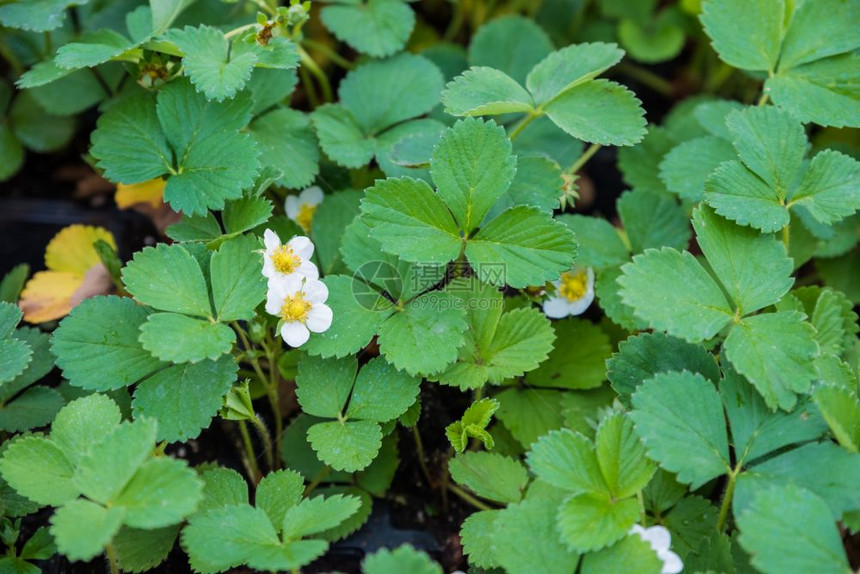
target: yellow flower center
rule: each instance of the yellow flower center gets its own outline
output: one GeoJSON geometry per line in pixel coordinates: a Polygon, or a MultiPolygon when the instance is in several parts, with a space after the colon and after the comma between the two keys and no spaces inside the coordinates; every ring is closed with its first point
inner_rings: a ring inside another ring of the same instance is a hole
{"type": "Polygon", "coordinates": [[[571,302],[578,300],[586,294],[588,278],[587,271],[581,270],[574,272],[566,272],[562,274],[560,286],[559,290],[561,295],[571,302]]]}
{"type": "Polygon", "coordinates": [[[282,245],[275,249],[271,256],[275,269],[279,272],[285,274],[293,273],[299,266],[301,262],[300,258],[295,254],[293,252],[291,248],[285,245],[282,245]]]}
{"type": "Polygon", "coordinates": [[[311,222],[317,207],[318,206],[305,203],[300,206],[296,217],[296,221],[301,228],[306,232],[310,231],[311,222]]]}
{"type": "Polygon", "coordinates": [[[294,295],[286,297],[280,312],[281,318],[287,322],[300,322],[304,323],[307,319],[308,314],[313,305],[304,299],[304,294],[300,291],[294,295]]]}

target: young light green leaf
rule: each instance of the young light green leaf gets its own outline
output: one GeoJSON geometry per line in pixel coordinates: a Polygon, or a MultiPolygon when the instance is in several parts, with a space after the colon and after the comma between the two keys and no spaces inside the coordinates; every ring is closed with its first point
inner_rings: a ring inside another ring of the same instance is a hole
{"type": "Polygon", "coordinates": [[[316,534],[333,528],[357,512],[360,504],[360,499],[353,496],[336,495],[328,497],[316,497],[302,500],[299,504],[288,509],[283,518],[282,534],[284,539],[288,540],[316,534]]]}
{"type": "Polygon", "coordinates": [[[75,42],[71,42],[58,48],[54,61],[60,68],[71,70],[81,68],[92,68],[100,64],[104,63],[121,54],[134,46],[126,37],[110,29],[106,28],[84,34],[75,42]]]}
{"type": "Polygon", "coordinates": [[[527,113],[533,111],[534,104],[531,95],[519,84],[505,73],[493,68],[480,66],[471,68],[446,85],[441,97],[446,113],[456,116],[471,116],[494,115],[509,113],[527,113]]]}
{"type": "Polygon", "coordinates": [[[115,402],[107,396],[98,394],[93,394],[70,402],[58,414],[52,423],[50,438],[63,452],[72,464],[78,464],[89,452],[93,446],[120,424],[121,420],[121,411],[115,402]]]}
{"type": "Polygon", "coordinates": [[[196,87],[209,99],[220,101],[234,96],[249,80],[256,58],[255,54],[249,50],[231,49],[230,42],[219,29],[204,25],[197,28],[186,26],[183,30],[173,29],[165,36],[166,40],[176,45],[183,53],[182,63],[185,73],[196,87]]]}
{"type": "Polygon", "coordinates": [[[659,462],[664,469],[677,473],[677,479],[695,489],[712,479],[727,473],[731,470],[727,436],[721,399],[713,384],[700,375],[686,372],[660,373],[643,383],[632,396],[633,409],[631,416],[651,458],[659,462]]]}
{"type": "Polygon", "coordinates": [[[264,510],[269,518],[273,525],[283,525],[286,513],[301,501],[304,485],[304,481],[300,473],[290,470],[279,470],[266,475],[257,486],[255,497],[255,506],[264,510]]]}
{"type": "Polygon", "coordinates": [[[475,438],[482,441],[487,448],[491,449],[494,445],[493,437],[486,431],[494,412],[499,408],[499,403],[495,399],[483,398],[471,404],[460,419],[446,427],[446,435],[453,448],[460,453],[464,452],[470,438],[475,438]]]}
{"type": "Polygon", "coordinates": [[[106,508],[86,499],[77,499],[66,504],[57,510],[52,517],[50,531],[56,542],[58,551],[72,560],[90,560],[102,552],[104,548],[120,529],[124,514],[123,508],[106,508]]]}
{"type": "Polygon", "coordinates": [[[160,528],[179,523],[196,509],[202,493],[203,484],[193,469],[189,468],[185,462],[167,457],[149,459],[140,467],[119,495],[112,500],[110,507],[124,510],[123,524],[136,528],[151,529],[160,528]]]}
{"type": "Polygon", "coordinates": [[[0,461],[0,472],[6,482],[20,494],[41,505],[58,506],[77,497],[80,492],[72,480],[74,466],[57,445],[45,438],[36,436],[26,436],[17,439],[6,448],[0,461]]]}
{"type": "Polygon", "coordinates": [[[214,360],[230,351],[235,340],[235,333],[226,325],[174,313],[155,313],[150,315],[140,329],[140,344],[157,359],[178,363],[189,362],[194,363],[206,359],[214,360]]]}

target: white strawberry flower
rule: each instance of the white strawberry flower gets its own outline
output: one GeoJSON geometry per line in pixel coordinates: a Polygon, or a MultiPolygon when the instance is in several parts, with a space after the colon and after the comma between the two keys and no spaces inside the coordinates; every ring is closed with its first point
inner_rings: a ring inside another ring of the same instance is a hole
{"type": "Polygon", "coordinates": [[[559,280],[552,283],[555,287],[555,292],[546,299],[543,304],[543,311],[549,318],[558,319],[573,315],[579,315],[586,311],[594,299],[594,271],[590,268],[574,268],[562,274],[559,280]]]}
{"type": "Polygon", "coordinates": [[[265,309],[268,313],[281,318],[280,333],[285,342],[292,347],[299,347],[308,341],[311,332],[320,334],[330,328],[333,316],[332,310],[325,303],[328,296],[328,289],[323,283],[315,279],[306,278],[296,274],[270,280],[265,309]]]}
{"type": "Polygon", "coordinates": [[[670,550],[671,540],[671,534],[664,526],[654,526],[647,528],[643,528],[640,524],[635,524],[630,530],[629,535],[637,534],[643,540],[649,543],[652,549],[663,563],[661,574],[679,574],[683,569],[683,564],[679,556],[670,550]]]}
{"type": "Polygon", "coordinates": [[[303,190],[300,194],[287,196],[285,203],[285,210],[287,217],[296,222],[306,233],[310,231],[312,219],[317,207],[324,200],[324,194],[321,188],[317,186],[313,186],[303,190]]]}
{"type": "Polygon", "coordinates": [[[311,279],[318,279],[319,275],[318,269],[310,260],[315,247],[309,238],[302,236],[296,236],[289,240],[286,244],[282,244],[280,239],[274,231],[267,229],[264,233],[264,241],[265,247],[263,269],[262,274],[270,280],[284,278],[293,275],[297,275],[311,279]]]}

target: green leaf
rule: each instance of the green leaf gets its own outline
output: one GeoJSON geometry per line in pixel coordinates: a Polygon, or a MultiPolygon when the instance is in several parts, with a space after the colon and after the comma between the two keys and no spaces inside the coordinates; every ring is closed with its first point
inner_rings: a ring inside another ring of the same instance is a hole
{"type": "Polygon", "coordinates": [[[703,26],[720,58],[731,66],[747,70],[774,71],[778,60],[786,21],[786,9],[784,0],[755,0],[750,2],[743,0],[713,0],[704,4],[701,19],[703,26]]]}
{"type": "Polygon", "coordinates": [[[226,98],[231,98],[243,87],[250,77],[257,56],[251,51],[235,49],[231,50],[230,42],[219,29],[208,26],[201,26],[197,28],[187,26],[182,30],[174,29],[164,36],[166,40],[176,45],[183,53],[182,63],[185,73],[201,93],[208,99],[222,101],[226,98]]]}
{"type": "Polygon", "coordinates": [[[634,429],[632,419],[621,414],[614,414],[602,420],[595,439],[595,450],[602,475],[613,499],[630,497],[645,488],[656,470],[655,466],[645,455],[645,447],[634,429]]]}
{"type": "Polygon", "coordinates": [[[693,212],[693,225],[696,231],[697,241],[713,270],[738,308],[740,315],[746,315],[777,302],[790,288],[794,281],[792,277],[793,262],[787,255],[784,245],[772,236],[760,234],[754,230],[741,227],[717,216],[707,208],[701,207],[693,212]]]}
{"type": "Polygon", "coordinates": [[[860,402],[855,392],[832,384],[825,384],[815,388],[812,394],[819,411],[829,426],[839,444],[851,452],[855,453],[860,452],[860,402]]]}
{"type": "Polygon", "coordinates": [[[367,139],[365,135],[352,113],[340,104],[325,104],[312,111],[311,118],[316,129],[320,145],[328,157],[340,165],[350,168],[359,168],[369,163],[375,153],[374,141],[367,139]]]}
{"type": "Polygon", "coordinates": [[[212,317],[209,294],[204,275],[197,260],[181,245],[169,245],[162,243],[154,247],[148,247],[136,253],[132,261],[127,264],[122,273],[122,279],[130,293],[140,302],[164,311],[206,317],[212,317]]]}
{"type": "Polygon", "coordinates": [[[476,512],[469,515],[462,524],[460,531],[461,542],[465,553],[468,557],[470,566],[475,566],[483,568],[490,568],[499,566],[493,555],[492,546],[494,523],[498,515],[498,510],[486,510],[476,512]]]}
{"type": "Polygon", "coordinates": [[[855,213],[860,207],[860,198],[856,192],[856,182],[860,180],[860,162],[850,157],[833,150],[824,150],[813,158],[799,186],[790,197],[791,204],[801,206],[817,221],[825,225],[831,225],[855,213]]]}
{"type": "Polygon", "coordinates": [[[227,203],[222,213],[222,220],[227,234],[239,234],[253,229],[267,222],[272,215],[273,207],[272,203],[264,197],[244,197],[227,203]]]}
{"type": "Polygon", "coordinates": [[[599,43],[572,44],[550,54],[533,68],[526,79],[526,86],[538,104],[545,105],[574,88],[596,77],[620,61],[624,53],[615,44],[599,43]]]}
{"type": "Polygon", "coordinates": [[[676,473],[679,481],[688,484],[695,489],[712,479],[727,473],[731,470],[727,437],[721,400],[713,384],[700,375],[687,372],[659,373],[643,383],[632,396],[633,409],[631,416],[651,458],[659,462],[664,469],[676,473]]]}
{"type": "Polygon", "coordinates": [[[857,108],[858,94],[856,87],[858,79],[858,65],[860,57],[853,53],[849,53],[813,62],[787,70],[781,70],[779,74],[767,80],[765,85],[775,104],[786,109],[802,121],[837,127],[860,127],[860,113],[857,108]]]}
{"type": "Polygon", "coordinates": [[[555,517],[558,505],[553,499],[531,498],[519,503],[511,505],[499,512],[495,524],[503,527],[498,527],[493,536],[492,545],[493,555],[506,572],[513,574],[530,574],[536,572],[551,574],[574,574],[578,561],[578,555],[567,548],[559,538],[555,517]],[[530,552],[523,552],[522,540],[530,541],[530,552]]]}
{"type": "Polygon", "coordinates": [[[222,236],[222,231],[221,226],[217,220],[211,212],[207,212],[205,216],[192,216],[184,215],[179,222],[169,226],[166,231],[167,236],[176,241],[182,242],[201,241],[208,241],[216,239],[222,236]]]}
{"type": "Polygon", "coordinates": [[[141,328],[140,342],[144,348],[157,358],[177,363],[188,362],[195,363],[207,358],[213,360],[231,351],[236,336],[231,329],[223,324],[172,313],[156,313],[149,316],[141,328]]]}
{"type": "Polygon", "coordinates": [[[86,497],[101,503],[106,504],[120,494],[138,470],[151,455],[156,440],[157,426],[153,419],[139,419],[133,423],[125,422],[115,428],[90,448],[89,452],[80,461],[75,470],[73,479],[75,484],[86,497]]]}
{"type": "Polygon", "coordinates": [[[222,406],[224,396],[235,382],[237,366],[231,356],[222,356],[216,361],[206,360],[196,363],[187,363],[175,365],[163,370],[141,382],[135,390],[133,405],[136,418],[145,415],[158,419],[158,439],[173,442],[196,438],[202,429],[207,428],[222,406]]]}
{"type": "Polygon", "coordinates": [[[343,275],[326,276],[322,281],[329,288],[329,297],[326,303],[332,310],[333,315],[338,318],[326,332],[312,336],[304,348],[308,354],[326,357],[343,357],[358,352],[370,342],[382,323],[393,311],[393,305],[373,288],[359,279],[343,275]]]}
{"type": "Polygon", "coordinates": [[[732,329],[724,345],[726,356],[738,372],[746,377],[762,395],[770,409],[781,408],[789,411],[797,404],[797,393],[806,393],[815,374],[811,361],[818,353],[818,345],[816,341],[814,328],[803,320],[803,315],[797,312],[778,312],[745,318],[732,329]]]}
{"type": "Polygon", "coordinates": [[[753,502],[737,519],[741,533],[739,538],[741,546],[752,555],[751,561],[756,568],[765,573],[773,573],[796,569],[823,572],[846,573],[850,570],[841,539],[826,503],[809,491],[792,485],[773,487],[760,493],[753,502]],[[803,521],[796,521],[794,517],[803,517],[803,521]]]}
{"type": "Polygon", "coordinates": [[[284,517],[290,509],[298,504],[301,499],[304,488],[304,481],[300,474],[291,470],[279,470],[268,474],[259,482],[255,495],[255,505],[265,511],[273,525],[281,525],[284,521],[284,517]]]}
{"type": "Polygon", "coordinates": [[[17,265],[5,274],[0,282],[0,301],[15,304],[18,300],[21,292],[28,277],[30,272],[30,268],[28,264],[22,263],[17,265]]]}
{"type": "Polygon", "coordinates": [[[237,505],[212,510],[193,516],[182,532],[182,544],[189,556],[189,561],[193,569],[200,572],[220,572],[248,562],[250,557],[262,552],[265,547],[280,546],[280,540],[274,527],[263,510],[246,505],[237,505]]]}
{"type": "Polygon", "coordinates": [[[640,101],[632,92],[622,85],[606,80],[593,80],[568,89],[545,105],[544,110],[553,122],[572,136],[583,141],[605,145],[628,146],[638,144],[644,137],[646,132],[644,114],[640,101]]]}
{"type": "MultiPolygon", "coordinates": [[[[722,163],[735,159],[736,154],[734,149],[729,142],[722,138],[711,136],[705,136],[684,142],[672,149],[664,158],[660,165],[660,177],[669,191],[677,194],[683,199],[691,201],[700,201],[705,198],[706,182],[711,175],[722,163]]],[[[728,168],[722,168],[725,173],[728,168]]]]}
{"type": "Polygon", "coordinates": [[[563,214],[555,219],[565,224],[573,231],[577,244],[577,263],[582,266],[591,267],[597,270],[621,265],[629,260],[629,252],[617,229],[605,219],[575,214],[563,214]]]}
{"type": "Polygon", "coordinates": [[[558,207],[564,183],[560,166],[553,160],[541,155],[529,156],[520,155],[517,159],[517,170],[510,187],[496,202],[487,214],[487,219],[495,217],[506,209],[519,205],[531,205],[549,213],[558,207]]]}
{"type": "Polygon", "coordinates": [[[313,561],[323,555],[328,547],[328,543],[322,540],[305,540],[295,541],[281,545],[269,545],[263,546],[248,555],[247,565],[255,569],[269,571],[277,571],[297,569],[313,561]]]}
{"type": "Polygon", "coordinates": [[[396,368],[404,370],[411,375],[430,375],[440,372],[457,359],[458,349],[465,341],[466,319],[464,309],[452,303],[452,298],[448,293],[435,291],[413,299],[404,310],[393,315],[379,327],[378,341],[382,355],[396,368]]]}
{"type": "Polygon", "coordinates": [[[637,535],[629,535],[610,546],[596,552],[589,553],[583,557],[581,569],[582,574],[598,574],[606,572],[660,572],[663,567],[663,563],[649,543],[642,539],[637,535]]]}
{"type": "Polygon", "coordinates": [[[631,57],[641,62],[650,63],[656,63],[672,59],[679,54],[685,43],[685,36],[684,29],[678,25],[683,23],[678,12],[667,8],[647,21],[626,17],[619,22],[618,31],[619,40],[631,57]]]}
{"type": "Polygon", "coordinates": [[[124,513],[122,508],[106,508],[87,500],[79,499],[70,502],[58,509],[51,518],[51,531],[60,552],[71,560],[89,560],[100,554],[120,529],[124,513]]]}
{"type": "Polygon", "coordinates": [[[673,198],[644,191],[626,191],[618,200],[616,206],[622,221],[633,253],[640,253],[650,248],[672,247],[679,250],[686,249],[690,240],[689,219],[681,207],[673,198]]]}
{"type": "Polygon", "coordinates": [[[0,302],[0,383],[7,383],[23,373],[32,359],[32,348],[24,341],[10,336],[23,315],[22,311],[16,306],[10,303],[0,302]]]}
{"type": "Polygon", "coordinates": [[[620,539],[627,534],[639,517],[639,503],[633,498],[614,500],[607,495],[584,493],[569,498],[558,508],[558,527],[561,538],[573,551],[584,552],[598,550],[620,539]]]}
{"type": "Polygon", "coordinates": [[[131,299],[114,297],[95,297],[83,301],[63,320],[51,339],[51,348],[64,375],[73,385],[83,388],[103,391],[127,386],[161,369],[165,365],[144,349],[138,341],[140,325],[144,324],[149,314],[146,309],[134,303],[131,299]]]}
{"type": "Polygon", "coordinates": [[[383,249],[407,261],[434,262],[444,263],[453,260],[460,252],[462,241],[455,221],[444,202],[424,181],[404,177],[379,181],[372,187],[367,189],[361,207],[364,221],[371,227],[370,235],[382,244],[383,249]]]}
{"type": "Polygon", "coordinates": [[[468,234],[481,224],[488,211],[510,185],[516,171],[516,158],[512,155],[510,143],[503,128],[495,124],[475,119],[467,119],[456,123],[452,129],[444,132],[430,159],[431,172],[438,194],[450,210],[462,230],[468,234]]]}
{"type": "Polygon", "coordinates": [[[76,126],[73,118],[59,116],[47,113],[28,91],[18,93],[9,111],[9,120],[15,135],[21,143],[31,150],[43,152],[54,151],[65,147],[74,135],[76,126]]]}
{"type": "Polygon", "coordinates": [[[592,442],[582,434],[563,429],[558,431],[552,431],[543,436],[533,444],[527,458],[527,464],[538,479],[572,494],[585,493],[608,494],[608,489],[592,442]]]}
{"type": "Polygon", "coordinates": [[[573,235],[567,227],[555,221],[537,208],[524,206],[518,206],[507,210],[483,227],[467,242],[465,254],[481,280],[496,285],[506,284],[518,289],[530,285],[539,285],[558,278],[561,273],[570,269],[576,254],[576,245],[573,235]],[[503,272],[499,273],[500,264],[503,272]]]}
{"type": "Polygon", "coordinates": [[[446,113],[456,116],[471,116],[494,115],[509,113],[527,113],[534,110],[532,96],[519,84],[508,75],[496,69],[488,67],[472,67],[447,85],[441,96],[446,113]]]}
{"type": "Polygon", "coordinates": [[[657,374],[673,371],[687,371],[700,374],[715,384],[720,378],[720,370],[714,357],[700,344],[694,344],[657,332],[637,335],[619,343],[618,350],[606,363],[607,370],[606,374],[614,389],[625,403],[629,403],[629,397],[639,388],[642,383],[657,374]]]}
{"type": "Polygon", "coordinates": [[[154,568],[165,560],[172,549],[179,533],[179,525],[152,530],[146,530],[123,527],[110,543],[116,552],[118,562],[123,571],[132,572],[140,572],[154,568]]]}
{"type": "Polygon", "coordinates": [[[93,394],[70,402],[57,414],[51,428],[51,440],[60,448],[71,463],[78,464],[89,452],[93,446],[120,424],[121,420],[121,411],[115,402],[107,396],[98,394],[93,394]]]}
{"type": "Polygon", "coordinates": [[[47,439],[36,436],[24,436],[9,444],[0,460],[0,471],[5,481],[20,494],[40,505],[58,506],[77,497],[80,492],[72,480],[74,466],[59,447],[47,439]]]}
{"type": "Polygon", "coordinates": [[[266,291],[266,283],[262,275],[262,259],[259,254],[259,242],[253,235],[244,235],[223,243],[211,257],[211,269],[212,297],[218,320],[224,322],[253,318],[255,308],[264,299],[266,291]]]}
{"type": "Polygon", "coordinates": [[[688,251],[680,252],[669,247],[661,250],[649,249],[621,268],[622,274],[617,281],[621,288],[620,292],[623,302],[633,308],[636,316],[646,321],[653,328],[663,330],[692,342],[701,341],[713,337],[728,324],[734,313],[720,287],[696,259],[688,251]]]}
{"type": "Polygon", "coordinates": [[[394,550],[382,549],[368,556],[362,562],[362,574],[397,574],[407,572],[411,574],[442,574],[442,568],[423,552],[418,551],[408,544],[403,544],[394,550]]]}
{"type": "Polygon", "coordinates": [[[529,479],[526,469],[519,461],[495,453],[469,451],[455,457],[449,461],[449,470],[453,479],[458,483],[466,486],[480,497],[502,503],[515,503],[521,500],[529,479]]]}
{"type": "Polygon", "coordinates": [[[352,472],[366,468],[373,460],[381,447],[382,433],[378,423],[367,421],[353,421],[342,423],[338,421],[315,424],[308,431],[308,440],[320,459],[334,469],[352,472]]]}
{"type": "Polygon", "coordinates": [[[411,33],[415,23],[415,15],[411,8],[401,0],[369,0],[356,2],[349,1],[327,6],[320,13],[323,23],[339,40],[345,42],[358,51],[378,58],[390,55],[403,48],[411,33]]]}
{"type": "Polygon", "coordinates": [[[725,369],[725,378],[720,382],[719,389],[729,422],[735,451],[740,452],[744,462],[753,461],[789,445],[807,442],[821,437],[827,429],[826,424],[810,400],[805,399],[791,412],[771,411],[752,385],[730,368],[725,369]]]}
{"type": "Polygon", "coordinates": [[[196,0],[150,0],[152,15],[152,29],[154,35],[161,33],[169,27],[183,11],[186,8],[196,0]]]}
{"type": "Polygon", "coordinates": [[[564,394],[553,390],[539,390],[510,388],[495,396],[501,405],[496,416],[504,425],[514,438],[524,447],[528,447],[540,437],[551,430],[563,427],[563,419],[560,408],[560,400],[564,394]]]}
{"type": "Polygon", "coordinates": [[[533,67],[550,54],[553,50],[553,44],[545,31],[532,20],[519,15],[508,15],[492,20],[481,26],[472,37],[468,51],[468,60],[470,65],[487,67],[499,70],[512,78],[518,83],[522,84],[533,67]]]}
{"type": "Polygon", "coordinates": [[[368,522],[372,511],[373,500],[368,492],[356,486],[335,486],[331,487],[319,489],[316,491],[321,495],[329,496],[335,494],[345,494],[356,497],[360,500],[360,505],[357,511],[338,525],[323,532],[318,534],[318,536],[330,542],[334,542],[342,539],[357,531],[368,522]]]}
{"type": "Polygon", "coordinates": [[[407,53],[402,53],[383,61],[371,61],[351,71],[339,86],[338,92],[342,106],[353,115],[364,134],[372,136],[395,124],[424,114],[437,105],[443,85],[442,75],[436,66],[423,57],[407,53]]]}
{"type": "Polygon", "coordinates": [[[350,396],[357,373],[357,361],[352,357],[336,360],[311,357],[303,357],[299,364],[298,373],[296,377],[297,390],[296,395],[304,413],[318,417],[333,418],[339,418],[350,396]]]}
{"type": "Polygon", "coordinates": [[[161,528],[179,523],[195,510],[202,495],[203,484],[194,471],[183,461],[163,457],[150,459],[142,465],[122,491],[112,502],[115,508],[122,508],[125,512],[123,523],[131,527],[149,529],[161,528]]]}
{"type": "Polygon", "coordinates": [[[360,504],[360,499],[353,496],[334,495],[336,496],[324,497],[320,496],[303,500],[298,504],[287,510],[283,518],[283,538],[287,540],[312,535],[333,528],[357,512],[360,504]]]}
{"type": "Polygon", "coordinates": [[[395,419],[405,412],[416,401],[420,388],[420,379],[397,370],[380,356],[373,359],[363,366],[355,380],[345,416],[352,419],[368,420],[380,423],[395,419]]]}
{"type": "Polygon", "coordinates": [[[590,389],[599,387],[606,377],[606,361],[612,353],[609,337],[597,326],[587,321],[574,318],[554,322],[556,345],[546,361],[543,361],[537,369],[527,373],[525,379],[529,384],[539,387],[551,387],[573,389],[590,389]]]}
{"type": "Polygon", "coordinates": [[[22,0],[0,6],[0,22],[5,26],[36,32],[46,32],[56,29],[64,23],[67,7],[73,4],[86,4],[88,0],[81,2],[76,2],[72,0],[22,0]]]}
{"type": "Polygon", "coordinates": [[[60,68],[68,69],[91,68],[108,61],[135,46],[126,37],[112,30],[106,28],[81,35],[77,42],[71,42],[58,48],[54,61],[60,68]]]}
{"type": "Polygon", "coordinates": [[[312,126],[310,117],[296,110],[280,108],[255,118],[249,126],[249,132],[257,143],[261,153],[261,161],[280,170],[282,174],[278,180],[279,184],[285,187],[300,188],[309,185],[318,174],[320,156],[317,138],[312,126]]]}
{"type": "Polygon", "coordinates": [[[63,397],[54,389],[42,386],[38,386],[27,389],[12,401],[5,404],[0,409],[0,429],[10,432],[20,432],[49,424],[65,403],[63,397]]]}

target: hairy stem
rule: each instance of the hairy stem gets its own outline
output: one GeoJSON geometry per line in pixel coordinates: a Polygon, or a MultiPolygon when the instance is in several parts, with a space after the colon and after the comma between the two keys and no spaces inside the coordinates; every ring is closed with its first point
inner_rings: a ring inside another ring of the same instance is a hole
{"type": "Polygon", "coordinates": [[[567,173],[574,174],[580,170],[595,154],[603,145],[596,143],[592,143],[572,165],[568,168],[567,173]]]}
{"type": "Polygon", "coordinates": [[[108,544],[105,549],[106,554],[109,564],[110,574],[118,574],[121,572],[116,555],[115,551],[112,545],[108,544]]]}
{"type": "Polygon", "coordinates": [[[313,50],[318,52],[328,58],[337,65],[347,70],[351,70],[354,68],[354,64],[333,50],[325,44],[308,38],[302,39],[302,44],[313,50]]]}
{"type": "Polygon", "coordinates": [[[531,112],[520,120],[515,126],[512,132],[510,133],[509,138],[512,141],[517,138],[524,129],[541,114],[535,112],[531,112]]]}
{"type": "Polygon", "coordinates": [[[256,484],[262,476],[258,467],[256,454],[245,421],[241,420],[238,423],[246,453],[247,464],[249,468],[251,481],[256,484]]]}
{"type": "Polygon", "coordinates": [[[327,478],[331,471],[331,467],[326,464],[321,470],[314,478],[306,487],[303,492],[303,496],[306,497],[316,488],[327,478]]]}
{"type": "Polygon", "coordinates": [[[480,510],[493,510],[493,508],[473,496],[464,490],[449,482],[447,486],[447,489],[469,504],[480,510]]]}
{"type": "Polygon", "coordinates": [[[254,425],[264,444],[265,453],[268,466],[270,470],[274,470],[274,460],[272,443],[269,431],[260,417],[255,412],[255,417],[251,421],[254,425]]]}
{"type": "Polygon", "coordinates": [[[415,440],[416,450],[420,467],[424,476],[427,481],[429,486],[433,487],[434,483],[426,463],[425,456],[425,452],[420,434],[417,427],[417,422],[412,428],[413,435],[415,440]]]}
{"type": "Polygon", "coordinates": [[[331,85],[325,73],[313,59],[309,55],[300,45],[299,50],[303,67],[307,69],[314,77],[319,85],[322,92],[322,97],[323,103],[332,102],[332,90],[331,85]]]}
{"type": "Polygon", "coordinates": [[[732,503],[737,478],[740,473],[741,469],[740,463],[730,472],[728,482],[724,495],[718,516],[717,527],[718,532],[722,532],[724,529],[727,521],[728,513],[732,503]]]}

